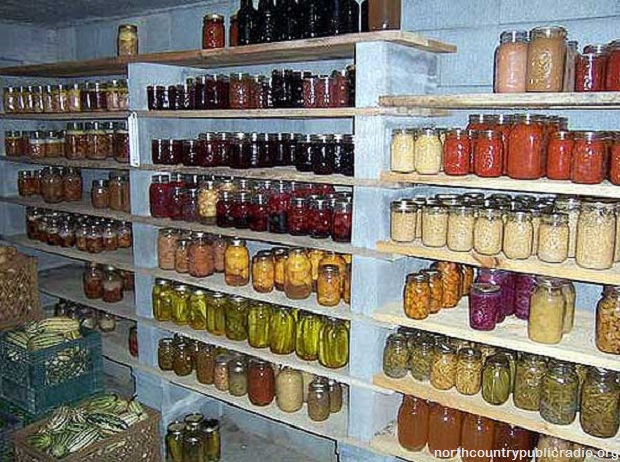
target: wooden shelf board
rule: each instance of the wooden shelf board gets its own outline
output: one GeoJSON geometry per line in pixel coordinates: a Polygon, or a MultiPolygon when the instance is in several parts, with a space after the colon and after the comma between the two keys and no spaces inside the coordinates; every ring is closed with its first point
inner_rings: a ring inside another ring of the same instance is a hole
{"type": "Polygon", "coordinates": [[[39,290],[44,293],[110,313],[118,317],[135,321],[137,320],[136,309],[134,301],[134,292],[125,292],[123,301],[115,303],[107,303],[100,299],[88,299],[84,294],[82,280],[83,267],[75,266],[66,267],[49,270],[39,273],[39,290]]]}
{"type": "Polygon", "coordinates": [[[560,426],[552,424],[543,420],[538,413],[520,409],[513,405],[511,399],[503,405],[497,406],[486,403],[481,395],[468,396],[460,394],[455,390],[443,391],[435,389],[428,383],[417,382],[411,377],[400,379],[392,379],[381,373],[374,376],[374,384],[402,393],[419,397],[452,408],[508,423],[541,433],[561,438],[608,451],[616,451],[620,445],[620,435],[609,439],[596,438],[587,434],[581,430],[578,417],[571,425],[560,426]]]}
{"type": "Polygon", "coordinates": [[[597,185],[576,184],[569,181],[564,181],[544,179],[536,180],[515,180],[507,177],[493,178],[483,178],[472,175],[462,176],[449,176],[444,174],[434,175],[422,175],[415,173],[405,174],[390,172],[383,172],[380,177],[381,184],[393,186],[400,184],[423,184],[440,186],[470,188],[494,190],[515,191],[534,193],[547,193],[606,197],[616,199],[620,198],[620,186],[614,185],[607,181],[597,185]]]}
{"type": "Polygon", "coordinates": [[[456,47],[433,39],[429,39],[417,33],[402,31],[377,31],[379,32],[348,34],[339,36],[311,39],[208,50],[194,50],[153,53],[122,57],[113,57],[84,61],[72,61],[0,68],[0,75],[51,77],[80,77],[106,75],[127,75],[127,64],[141,62],[196,67],[213,68],[244,65],[354,58],[356,44],[366,42],[389,42],[416,49],[437,53],[456,53],[456,47]]]}
{"type": "Polygon", "coordinates": [[[214,386],[200,384],[193,374],[185,377],[176,376],[173,372],[166,372],[140,364],[136,368],[179,386],[199,393],[245,410],[317,435],[338,441],[346,438],[348,421],[348,405],[345,400],[342,411],[331,415],[325,422],[313,422],[307,415],[306,405],[299,411],[295,413],[286,413],[280,410],[274,402],[268,406],[262,407],[254,406],[249,400],[247,396],[235,397],[226,392],[219,391],[214,386]]]}
{"type": "Polygon", "coordinates": [[[197,278],[184,274],[153,268],[155,269],[148,269],[140,270],[156,278],[166,279],[198,287],[202,287],[214,291],[241,296],[245,298],[251,299],[302,310],[340,319],[349,320],[354,319],[355,315],[351,311],[349,305],[342,302],[337,307],[324,307],[318,304],[315,294],[304,300],[292,300],[286,297],[284,293],[276,290],[270,293],[260,293],[253,290],[251,284],[241,287],[234,287],[226,285],[223,274],[215,274],[206,278],[197,278]]]}
{"type": "Polygon", "coordinates": [[[122,221],[132,221],[133,215],[124,212],[107,209],[97,209],[92,207],[89,199],[73,202],[63,202],[55,204],[45,203],[41,197],[35,196],[30,197],[14,196],[0,196],[0,202],[10,203],[25,206],[29,206],[62,212],[81,214],[122,221]]]}
{"type": "Polygon", "coordinates": [[[445,261],[449,261],[487,268],[498,268],[511,271],[556,277],[599,284],[620,285],[620,274],[619,265],[615,265],[611,270],[594,270],[579,267],[572,258],[561,264],[552,264],[543,262],[535,257],[524,260],[511,260],[501,254],[497,256],[484,256],[473,251],[469,252],[457,252],[444,248],[434,248],[426,247],[418,242],[406,244],[400,244],[390,241],[379,241],[376,250],[387,253],[404,255],[423,259],[445,261]]]}
{"type": "Polygon", "coordinates": [[[561,342],[555,345],[550,345],[538,343],[529,340],[527,333],[527,321],[520,320],[513,316],[508,318],[493,331],[482,331],[474,330],[469,327],[468,301],[464,298],[455,309],[445,309],[423,320],[414,320],[404,316],[402,304],[398,303],[387,304],[372,315],[375,320],[393,325],[398,325],[446,335],[457,338],[492,345],[503,348],[531,353],[571,362],[620,371],[620,362],[617,355],[606,354],[598,350],[595,343],[595,313],[580,309],[576,309],[574,328],[569,334],[565,334],[561,342]]]}
{"type": "Polygon", "coordinates": [[[56,166],[106,170],[128,170],[131,168],[128,164],[124,164],[111,160],[103,160],[99,161],[86,159],[82,160],[71,160],[64,158],[41,158],[17,157],[11,157],[3,155],[0,155],[0,160],[7,162],[27,164],[56,166]]]}
{"type": "Polygon", "coordinates": [[[129,111],[105,111],[103,112],[85,112],[63,113],[0,113],[0,119],[21,120],[102,120],[117,120],[126,119],[129,115],[129,111]]]}
{"type": "Polygon", "coordinates": [[[205,331],[201,331],[195,330],[187,326],[180,326],[170,322],[159,322],[153,319],[145,318],[140,317],[139,322],[143,324],[148,324],[154,327],[189,338],[211,344],[247,355],[260,358],[264,360],[332,379],[348,385],[361,387],[383,393],[389,394],[392,392],[350,375],[348,366],[338,369],[330,369],[323,366],[316,361],[311,362],[302,360],[297,357],[295,353],[287,355],[277,355],[273,353],[267,348],[261,349],[253,348],[245,341],[234,341],[230,340],[224,336],[214,336],[205,331]]]}
{"type": "Polygon", "coordinates": [[[14,236],[2,236],[2,239],[13,244],[32,249],[73,259],[82,261],[99,263],[105,265],[111,265],[118,269],[129,271],[135,271],[133,263],[133,255],[130,249],[123,249],[113,252],[104,252],[97,254],[83,252],[74,248],[65,248],[53,246],[37,241],[31,240],[25,235],[16,235],[14,236]]]}
{"type": "Polygon", "coordinates": [[[480,94],[427,95],[380,96],[380,104],[385,107],[412,108],[459,109],[467,110],[472,109],[601,109],[620,109],[620,92],[596,92],[592,93],[530,93],[500,94],[494,93],[480,94]]]}

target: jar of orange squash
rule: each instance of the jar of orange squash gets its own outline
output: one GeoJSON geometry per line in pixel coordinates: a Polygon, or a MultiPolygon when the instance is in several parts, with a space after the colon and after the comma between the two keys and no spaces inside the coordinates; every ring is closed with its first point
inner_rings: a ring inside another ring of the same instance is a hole
{"type": "Polygon", "coordinates": [[[244,240],[240,239],[232,239],[225,252],[225,281],[228,286],[244,286],[248,284],[250,279],[250,256],[244,240]]]}
{"type": "Polygon", "coordinates": [[[312,265],[304,249],[293,249],[289,252],[285,267],[285,273],[284,290],[287,297],[291,299],[304,299],[309,297],[312,292],[312,265]]]}
{"type": "Polygon", "coordinates": [[[459,302],[461,297],[462,281],[462,273],[458,264],[453,262],[436,262],[432,267],[442,273],[442,284],[443,288],[442,301],[442,308],[455,308],[459,302]]]}
{"type": "Polygon", "coordinates": [[[263,250],[258,252],[252,259],[252,282],[254,290],[260,293],[268,293],[273,291],[275,282],[275,267],[273,255],[270,251],[263,250]]]}
{"type": "Polygon", "coordinates": [[[427,276],[430,290],[430,298],[429,313],[436,313],[440,311],[442,307],[443,299],[443,289],[442,276],[440,272],[436,270],[429,269],[421,271],[421,273],[427,276]]]}

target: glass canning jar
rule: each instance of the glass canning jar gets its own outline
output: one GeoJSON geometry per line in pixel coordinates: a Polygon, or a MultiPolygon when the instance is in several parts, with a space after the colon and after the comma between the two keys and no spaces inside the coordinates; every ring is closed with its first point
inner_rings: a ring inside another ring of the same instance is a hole
{"type": "Polygon", "coordinates": [[[330,413],[329,392],[327,383],[315,381],[313,381],[310,385],[308,397],[308,416],[313,421],[319,422],[327,420],[329,417],[330,413]]]}
{"type": "Polygon", "coordinates": [[[248,192],[243,191],[236,193],[233,197],[231,211],[235,228],[240,229],[248,229],[250,221],[250,208],[251,194],[248,192]]]}
{"type": "Polygon", "coordinates": [[[485,401],[494,405],[500,405],[505,403],[509,398],[511,391],[511,373],[509,363],[505,355],[499,354],[488,357],[483,368],[482,389],[482,396],[485,401]]]}
{"type": "Polygon", "coordinates": [[[568,215],[555,213],[543,214],[538,233],[538,247],[537,254],[540,260],[549,263],[562,263],[568,258],[569,236],[568,215]]]}
{"type": "Polygon", "coordinates": [[[114,267],[110,266],[106,268],[104,273],[102,298],[105,303],[117,303],[123,299],[123,282],[119,274],[114,267]]]}
{"type": "Polygon", "coordinates": [[[295,236],[302,236],[307,234],[308,222],[308,200],[303,197],[292,197],[287,212],[287,226],[289,234],[295,236]]]}
{"type": "Polygon", "coordinates": [[[453,251],[464,252],[470,251],[473,247],[475,217],[474,208],[464,205],[458,205],[449,208],[447,235],[447,245],[449,249],[453,251]]]}
{"type": "Polygon", "coordinates": [[[431,294],[429,279],[426,274],[415,273],[407,276],[404,289],[403,304],[404,311],[406,316],[412,319],[421,320],[427,318],[430,312],[431,294]]]}
{"type": "Polygon", "coordinates": [[[250,281],[250,256],[244,240],[240,239],[232,239],[229,243],[225,253],[225,281],[228,286],[246,286],[250,281]]]}
{"type": "Polygon", "coordinates": [[[228,364],[228,379],[229,387],[228,391],[231,396],[235,396],[237,397],[246,395],[248,386],[247,379],[247,368],[244,360],[234,359],[228,364]]]}
{"type": "Polygon", "coordinates": [[[506,171],[509,177],[516,179],[538,179],[545,173],[544,170],[545,165],[544,158],[545,143],[547,142],[545,128],[539,116],[535,116],[530,114],[526,114],[521,116],[515,116],[512,128],[508,137],[508,151],[504,154],[507,156],[506,171]]]}
{"type": "Polygon", "coordinates": [[[613,202],[601,200],[590,200],[582,202],[577,225],[577,235],[575,255],[575,261],[581,267],[600,270],[612,268],[614,260],[614,253],[616,230],[615,206],[613,202]]]}
{"type": "Polygon", "coordinates": [[[531,41],[528,48],[527,65],[527,71],[526,92],[562,92],[563,86],[565,60],[567,48],[566,41],[567,33],[565,29],[561,27],[541,27],[533,29],[530,33],[531,41]]]}
{"type": "Polygon", "coordinates": [[[165,438],[166,452],[167,459],[171,462],[183,462],[183,436],[186,430],[185,424],[178,421],[174,421],[167,425],[167,433],[165,438]]]}
{"type": "Polygon", "coordinates": [[[190,345],[183,341],[174,343],[173,362],[173,370],[177,376],[187,376],[191,374],[193,370],[193,366],[192,355],[190,351],[190,345]]]}
{"type": "Polygon", "coordinates": [[[327,318],[324,322],[320,335],[319,346],[319,363],[325,367],[336,369],[343,367],[349,362],[349,327],[344,321],[332,318],[327,318]]]}
{"type": "Polygon", "coordinates": [[[216,206],[216,214],[215,219],[218,227],[231,228],[235,226],[235,219],[233,213],[234,201],[234,197],[233,193],[226,191],[219,191],[216,206]]]}
{"type": "Polygon", "coordinates": [[[188,269],[191,276],[198,277],[208,277],[214,273],[214,263],[213,246],[212,242],[205,233],[195,233],[193,236],[189,245],[188,252],[189,265],[188,269]]]}
{"type": "Polygon", "coordinates": [[[601,132],[587,131],[581,132],[574,132],[573,137],[574,141],[573,145],[572,156],[571,181],[575,183],[586,184],[599,184],[606,178],[607,174],[609,158],[609,141],[607,135],[601,132]]]}
{"type": "Polygon", "coordinates": [[[173,369],[174,353],[173,338],[161,338],[158,343],[158,366],[160,370],[165,371],[172,371],[173,369]]]}
{"type": "Polygon", "coordinates": [[[172,195],[172,189],[170,183],[170,177],[167,175],[154,175],[152,178],[149,190],[150,212],[152,217],[159,218],[168,218],[170,215],[170,206],[172,195]]]}
{"type": "MultiPolygon", "coordinates": [[[[302,408],[304,400],[304,393],[303,388],[304,386],[302,374],[301,372],[288,367],[283,367],[277,375],[276,380],[276,403],[279,409],[284,412],[289,413],[297,412],[302,408]]],[[[321,395],[321,405],[324,401],[324,397],[321,395]]],[[[327,406],[329,409],[329,402],[327,406]]]]}
{"type": "Polygon", "coordinates": [[[415,158],[414,163],[416,172],[423,175],[435,175],[440,172],[442,164],[443,153],[443,149],[438,130],[431,128],[423,128],[418,133],[415,143],[415,158]]]}
{"type": "Polygon", "coordinates": [[[188,322],[191,328],[197,330],[206,330],[206,306],[207,302],[205,290],[197,289],[192,291],[188,301],[188,322]]]}
{"type": "Polygon", "coordinates": [[[539,409],[541,417],[548,422],[559,425],[570,425],[575,419],[578,408],[579,396],[579,378],[573,366],[567,363],[555,362],[549,366],[542,380],[541,387],[540,405],[539,409]]]}
{"type": "Polygon", "coordinates": [[[388,377],[400,379],[406,376],[409,369],[409,352],[406,338],[403,335],[395,333],[388,336],[383,352],[383,371],[388,377]]]}
{"type": "Polygon", "coordinates": [[[103,273],[98,264],[91,262],[85,269],[83,275],[83,285],[84,295],[89,299],[97,299],[102,298],[103,292],[103,273]]]}
{"type": "Polygon", "coordinates": [[[456,376],[455,385],[458,392],[465,395],[475,395],[480,391],[482,383],[482,371],[483,367],[482,356],[479,350],[472,348],[461,348],[458,352],[458,356],[456,370],[456,376]]]}
{"type": "Polygon", "coordinates": [[[477,211],[474,228],[474,250],[484,255],[496,255],[501,252],[504,232],[504,223],[501,210],[490,208],[477,211]]]}
{"type": "Polygon", "coordinates": [[[63,181],[60,169],[45,167],[43,170],[41,181],[41,192],[44,202],[49,203],[60,203],[63,199],[63,181]]]}
{"type": "Polygon", "coordinates": [[[526,259],[530,257],[532,253],[533,241],[533,231],[532,216],[529,212],[521,211],[508,212],[504,230],[503,251],[507,258],[512,259],[526,259]]]}
{"type": "Polygon", "coordinates": [[[203,29],[202,48],[207,49],[224,48],[225,44],[225,35],[224,16],[217,14],[208,14],[204,16],[203,23],[203,29]]]}
{"type": "Polygon", "coordinates": [[[528,322],[528,336],[531,340],[539,343],[552,344],[559,343],[562,338],[566,306],[566,299],[563,295],[560,282],[552,278],[538,277],[536,283],[536,288],[532,295],[530,305],[530,314],[528,322]]]}
{"type": "Polygon", "coordinates": [[[527,31],[517,30],[511,30],[507,31],[503,31],[500,36],[500,45],[496,48],[495,55],[494,90],[497,93],[522,93],[526,91],[526,86],[527,58],[529,43],[529,35],[527,31]]]}
{"type": "Polygon", "coordinates": [[[471,291],[469,295],[469,323],[471,328],[475,330],[482,330],[489,331],[494,329],[499,318],[501,310],[502,296],[500,287],[494,284],[488,283],[476,283],[471,286],[471,291]]]}
{"type": "Polygon", "coordinates": [[[158,268],[165,270],[175,270],[175,254],[179,238],[179,234],[176,229],[166,228],[158,231],[158,243],[157,247],[158,257],[158,268]]]}
{"type": "Polygon", "coordinates": [[[415,452],[423,450],[426,446],[428,440],[430,403],[425,400],[409,395],[403,395],[403,400],[398,412],[397,421],[397,436],[398,442],[402,447],[408,451],[415,452]]]}
{"type": "Polygon", "coordinates": [[[198,216],[200,223],[208,225],[214,225],[216,222],[218,194],[214,181],[207,180],[200,183],[200,187],[198,191],[198,216]]]}
{"type": "Polygon", "coordinates": [[[229,298],[226,305],[225,318],[225,329],[226,337],[231,340],[238,341],[247,340],[248,321],[247,319],[248,307],[248,302],[245,298],[238,296],[234,296],[229,298]]]}
{"type": "Polygon", "coordinates": [[[296,319],[295,310],[287,307],[275,306],[274,305],[270,319],[270,349],[272,353],[283,355],[291,354],[295,350],[296,334],[296,327],[297,323],[296,319]]]}
{"type": "Polygon", "coordinates": [[[437,404],[433,404],[430,408],[429,418],[428,449],[431,454],[441,454],[441,451],[456,451],[460,447],[461,433],[463,415],[460,411],[437,404]]]}
{"type": "Polygon", "coordinates": [[[455,176],[461,176],[466,175],[470,172],[471,154],[471,142],[469,134],[466,130],[457,129],[453,129],[445,132],[445,139],[443,145],[443,170],[446,175],[455,176]]]}
{"type": "Polygon", "coordinates": [[[172,296],[173,288],[170,282],[162,279],[157,279],[152,290],[152,304],[153,316],[156,320],[162,322],[172,320],[172,296]]]}
{"type": "Polygon", "coordinates": [[[214,385],[215,358],[217,350],[214,346],[199,342],[197,351],[196,352],[196,378],[199,383],[207,385],[214,385]]]}
{"type": "Polygon", "coordinates": [[[304,299],[309,297],[312,292],[313,285],[312,282],[312,265],[304,249],[291,249],[288,254],[288,257],[285,264],[285,269],[284,290],[287,297],[291,299],[304,299]]]}
{"type": "Polygon", "coordinates": [[[296,328],[296,335],[295,350],[298,357],[303,360],[308,361],[314,361],[318,359],[319,343],[320,334],[323,324],[323,317],[314,313],[298,311],[298,320],[296,328]]]}
{"type": "Polygon", "coordinates": [[[336,200],[333,204],[332,211],[331,236],[335,242],[340,242],[347,243],[351,242],[352,230],[352,212],[353,206],[352,201],[348,198],[336,200]]]}
{"type": "Polygon", "coordinates": [[[463,277],[458,264],[451,262],[437,262],[431,267],[441,273],[442,289],[442,308],[453,308],[457,306],[461,297],[462,281],[463,277]]]}
{"type": "Polygon", "coordinates": [[[252,259],[252,283],[254,291],[261,293],[268,293],[273,291],[275,282],[275,267],[272,252],[263,250],[258,252],[252,259]]]}
{"type": "Polygon", "coordinates": [[[308,214],[308,229],[310,237],[318,239],[322,239],[330,237],[333,218],[333,213],[328,200],[324,198],[319,198],[311,199],[308,214]]]}
{"type": "Polygon", "coordinates": [[[174,289],[171,295],[172,313],[171,321],[178,325],[188,325],[189,309],[189,299],[190,295],[188,286],[184,285],[177,285],[174,289]]]}
{"type": "Polygon", "coordinates": [[[270,334],[270,328],[271,306],[266,303],[255,301],[251,301],[248,310],[248,344],[254,348],[265,348],[269,346],[270,334]]]}
{"type": "Polygon", "coordinates": [[[229,387],[228,380],[228,365],[231,359],[231,355],[222,353],[216,356],[216,360],[214,370],[214,385],[217,390],[227,392],[229,387]]]}
{"type": "Polygon", "coordinates": [[[102,228],[102,235],[103,247],[105,251],[114,251],[118,250],[118,235],[116,231],[115,225],[112,223],[106,223],[102,228]]]}
{"type": "Polygon", "coordinates": [[[515,406],[521,409],[535,411],[539,410],[541,390],[541,384],[547,369],[547,358],[540,356],[521,352],[516,363],[513,397],[515,406]]]}
{"type": "Polygon", "coordinates": [[[263,407],[271,404],[276,394],[275,377],[274,369],[268,362],[255,358],[250,361],[247,375],[248,377],[248,398],[253,405],[263,407]]]}
{"type": "Polygon", "coordinates": [[[600,438],[611,438],[617,434],[620,423],[620,389],[616,372],[598,368],[590,367],[585,382],[582,387],[581,393],[580,410],[580,420],[581,428],[588,434],[600,438]]]}
{"type": "Polygon", "coordinates": [[[481,177],[498,177],[502,175],[505,155],[502,138],[502,134],[497,130],[492,129],[490,130],[482,130],[474,131],[471,135],[475,138],[473,145],[473,173],[481,177]]]}
{"type": "Polygon", "coordinates": [[[343,284],[343,274],[341,274],[339,267],[335,265],[325,265],[320,268],[317,283],[317,300],[320,305],[329,307],[336,306],[340,303],[343,284]]]}
{"type": "Polygon", "coordinates": [[[393,241],[400,242],[413,242],[416,237],[417,214],[418,208],[414,202],[408,199],[401,199],[391,203],[390,226],[390,236],[393,241]]]}
{"type": "Polygon", "coordinates": [[[250,109],[252,80],[250,74],[238,73],[230,75],[229,100],[230,109],[250,109]]]}
{"type": "Polygon", "coordinates": [[[208,294],[206,318],[207,322],[206,329],[209,333],[215,336],[221,336],[225,334],[226,314],[226,308],[228,304],[226,295],[218,292],[208,294]]]}
{"type": "Polygon", "coordinates": [[[435,347],[433,358],[430,367],[430,382],[433,387],[440,390],[449,390],[455,386],[456,378],[456,371],[458,359],[456,349],[445,342],[440,342],[435,347]]]}
{"type": "Polygon", "coordinates": [[[444,247],[447,243],[448,221],[449,215],[448,208],[441,205],[425,205],[422,209],[422,243],[428,247],[444,247]]]}
{"type": "Polygon", "coordinates": [[[391,145],[391,159],[390,167],[391,171],[399,173],[411,173],[415,171],[415,136],[413,131],[402,128],[392,132],[391,145]]]}

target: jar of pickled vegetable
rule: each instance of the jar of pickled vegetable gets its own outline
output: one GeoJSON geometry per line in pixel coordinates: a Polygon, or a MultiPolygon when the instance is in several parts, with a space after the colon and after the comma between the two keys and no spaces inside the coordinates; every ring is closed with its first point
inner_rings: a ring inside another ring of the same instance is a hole
{"type": "Polygon", "coordinates": [[[272,312],[270,320],[270,351],[275,354],[286,355],[295,351],[296,331],[296,318],[293,309],[286,307],[274,306],[272,312]]]}
{"type": "Polygon", "coordinates": [[[248,344],[254,348],[265,348],[269,346],[270,342],[270,329],[271,307],[269,304],[256,301],[251,301],[248,310],[248,344]]]}
{"type": "Polygon", "coordinates": [[[252,259],[252,283],[254,291],[261,293],[268,293],[273,291],[275,282],[275,266],[272,252],[263,250],[258,252],[252,259]]]}
{"type": "Polygon", "coordinates": [[[482,373],[483,365],[482,356],[479,350],[472,348],[461,348],[458,353],[458,359],[456,369],[456,377],[455,384],[458,392],[465,395],[474,395],[479,392],[482,384],[482,373]]]}
{"type": "MultiPolygon", "coordinates": [[[[301,372],[284,366],[276,378],[276,403],[279,409],[284,412],[291,413],[299,411],[303,405],[303,378],[301,372]]],[[[325,390],[327,398],[329,398],[328,390],[325,390]]],[[[327,402],[328,414],[329,416],[329,402],[327,402]]]]}
{"type": "Polygon", "coordinates": [[[324,366],[330,368],[335,369],[343,367],[348,363],[349,357],[349,328],[344,321],[332,318],[327,318],[324,323],[320,336],[319,345],[319,363],[324,366]]]}
{"type": "Polygon", "coordinates": [[[165,439],[167,460],[171,462],[183,462],[183,436],[186,431],[186,428],[184,423],[177,421],[173,421],[168,425],[165,439]]]}
{"type": "Polygon", "coordinates": [[[225,253],[225,281],[228,286],[244,286],[248,284],[250,279],[250,256],[244,240],[240,239],[234,239],[230,241],[225,253]]]}
{"type": "Polygon", "coordinates": [[[329,307],[336,306],[340,303],[343,282],[339,267],[335,265],[328,264],[320,267],[317,284],[317,300],[320,305],[329,307]]]}
{"type": "Polygon", "coordinates": [[[216,356],[214,371],[214,384],[216,389],[220,391],[228,391],[229,386],[228,379],[228,365],[231,359],[231,355],[223,353],[216,356]]]}
{"type": "Polygon", "coordinates": [[[494,284],[488,283],[474,283],[469,296],[469,324],[472,329],[477,330],[489,331],[495,329],[497,320],[500,317],[502,298],[500,287],[494,284]]]}
{"type": "Polygon", "coordinates": [[[244,360],[234,359],[228,363],[228,381],[229,387],[228,391],[230,395],[238,397],[246,395],[248,387],[247,378],[247,370],[244,360]]]}
{"type": "Polygon", "coordinates": [[[233,296],[228,301],[225,313],[225,329],[226,337],[231,340],[240,341],[246,340],[248,327],[247,323],[248,303],[245,298],[238,296],[233,296]]]}
{"type": "Polygon", "coordinates": [[[406,284],[404,289],[403,304],[406,316],[413,319],[420,320],[427,318],[430,312],[431,296],[431,292],[428,278],[425,274],[415,273],[407,276],[406,284]]]}
{"type": "Polygon", "coordinates": [[[328,384],[324,382],[315,380],[310,385],[308,400],[308,416],[312,421],[321,422],[327,420],[330,414],[330,408],[328,384]]]}
{"type": "Polygon", "coordinates": [[[320,334],[323,326],[323,317],[313,313],[300,311],[298,317],[296,332],[295,350],[298,357],[303,360],[308,361],[314,361],[318,359],[320,334]]]}
{"type": "Polygon", "coordinates": [[[577,225],[577,237],[575,255],[575,260],[578,265],[585,268],[602,270],[611,268],[614,260],[614,254],[616,226],[615,205],[611,202],[601,200],[595,201],[582,202],[577,225]]]}
{"type": "Polygon", "coordinates": [[[432,386],[440,390],[448,390],[454,387],[456,380],[456,372],[458,359],[456,350],[451,346],[446,343],[439,343],[435,348],[430,370],[430,381],[432,386]]]}
{"type": "Polygon", "coordinates": [[[273,400],[275,396],[275,375],[273,367],[268,362],[255,358],[250,361],[247,375],[248,377],[248,398],[253,405],[263,407],[269,405],[273,400]]]}
{"type": "Polygon", "coordinates": [[[192,354],[190,350],[190,345],[183,341],[174,344],[173,363],[173,370],[177,376],[187,376],[191,374],[193,370],[193,363],[192,354]]]}
{"type": "Polygon", "coordinates": [[[596,324],[596,345],[599,350],[607,353],[620,355],[620,286],[609,287],[603,294],[597,305],[596,324]]]}
{"type": "Polygon", "coordinates": [[[420,451],[424,449],[428,441],[430,404],[425,400],[409,395],[404,395],[403,400],[398,412],[397,421],[397,436],[399,444],[405,449],[409,451],[420,451]]]}
{"type": "Polygon", "coordinates": [[[540,405],[539,410],[542,418],[551,423],[559,425],[570,425],[575,419],[578,407],[579,399],[579,379],[574,367],[568,363],[556,362],[549,366],[542,380],[541,387],[540,405]]]}
{"type": "Polygon", "coordinates": [[[206,330],[206,307],[207,303],[205,290],[197,289],[192,291],[188,303],[188,320],[191,328],[197,330],[206,330]]]}
{"type": "Polygon", "coordinates": [[[400,334],[390,334],[387,339],[383,352],[383,371],[386,376],[393,378],[402,378],[407,375],[409,363],[409,352],[406,338],[400,334]]]}
{"type": "Polygon", "coordinates": [[[620,386],[617,379],[617,373],[612,371],[599,368],[590,367],[588,371],[587,377],[581,391],[580,418],[581,428],[588,434],[600,438],[611,438],[617,434],[620,422],[620,386]]]}
{"type": "Polygon", "coordinates": [[[158,235],[158,268],[165,270],[175,270],[175,253],[179,238],[177,230],[169,228],[159,230],[158,235]]]}
{"type": "Polygon", "coordinates": [[[562,338],[564,321],[566,306],[566,300],[562,292],[560,282],[552,278],[538,277],[536,283],[536,288],[532,295],[530,303],[530,312],[528,324],[528,337],[533,341],[541,343],[552,344],[559,343],[562,338]]]}
{"type": "Polygon", "coordinates": [[[165,371],[169,371],[173,370],[174,355],[175,355],[174,351],[173,338],[161,338],[158,343],[158,366],[160,370],[165,371]]]}
{"type": "Polygon", "coordinates": [[[207,307],[207,323],[206,328],[209,333],[216,336],[221,336],[225,334],[226,314],[227,300],[225,295],[218,292],[208,294],[207,307]]]}
{"type": "Polygon", "coordinates": [[[428,440],[428,449],[431,455],[441,458],[444,451],[457,451],[461,443],[461,433],[463,414],[458,410],[442,406],[436,403],[430,406],[428,440]]]}
{"type": "Polygon", "coordinates": [[[442,247],[446,246],[448,229],[448,209],[441,205],[425,205],[422,210],[422,232],[421,236],[423,245],[430,247],[442,247]]]}
{"type": "Polygon", "coordinates": [[[507,401],[511,392],[511,381],[510,366],[505,356],[500,354],[496,354],[487,359],[483,369],[482,384],[482,395],[484,400],[493,405],[501,405],[507,401]]]}
{"type": "Polygon", "coordinates": [[[528,212],[522,211],[516,211],[508,213],[505,225],[503,245],[503,251],[507,258],[512,259],[525,259],[530,257],[532,253],[533,239],[533,231],[532,216],[528,212]]]}
{"type": "Polygon", "coordinates": [[[514,391],[513,398],[515,406],[521,409],[533,411],[538,411],[540,402],[541,386],[547,367],[547,360],[543,357],[526,353],[520,353],[516,365],[514,391]]]}
{"type": "Polygon", "coordinates": [[[422,335],[421,337],[410,343],[410,353],[409,368],[413,378],[418,381],[426,381],[430,380],[430,372],[434,354],[435,342],[431,336],[427,335],[422,335]]]}
{"type": "Polygon", "coordinates": [[[215,361],[216,349],[211,345],[200,343],[196,352],[195,363],[196,361],[196,377],[199,383],[207,385],[214,385],[214,377],[215,361]]]}
{"type": "Polygon", "coordinates": [[[185,325],[188,323],[189,309],[189,299],[190,295],[188,286],[184,285],[178,285],[171,294],[172,310],[172,322],[178,325],[185,325]]]}
{"type": "Polygon", "coordinates": [[[313,285],[312,282],[312,265],[304,249],[293,249],[289,251],[288,258],[285,265],[285,271],[284,290],[287,297],[295,300],[308,298],[312,292],[313,285]]]}
{"type": "Polygon", "coordinates": [[[452,308],[457,306],[461,298],[462,274],[458,264],[451,262],[436,262],[432,267],[441,273],[441,277],[443,290],[442,295],[442,308],[452,308]]]}

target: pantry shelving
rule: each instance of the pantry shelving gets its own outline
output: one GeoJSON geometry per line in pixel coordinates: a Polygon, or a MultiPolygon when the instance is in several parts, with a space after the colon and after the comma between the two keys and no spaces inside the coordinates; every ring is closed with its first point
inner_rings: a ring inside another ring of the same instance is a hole
{"type": "Polygon", "coordinates": [[[133,368],[139,364],[137,359],[131,356],[128,349],[128,335],[129,327],[128,323],[122,322],[117,322],[117,326],[115,331],[108,333],[101,333],[102,339],[102,351],[105,358],[116,363],[133,368]]]}
{"type": "Polygon", "coordinates": [[[56,158],[48,157],[40,158],[18,157],[11,157],[3,155],[0,155],[0,161],[22,164],[26,164],[47,166],[72,167],[85,169],[108,170],[129,170],[130,168],[129,164],[125,164],[110,160],[90,160],[86,159],[80,160],[72,160],[60,157],[56,158]]]}
{"type": "Polygon", "coordinates": [[[37,121],[54,120],[58,120],[62,121],[67,120],[117,120],[126,119],[131,113],[127,111],[104,111],[100,112],[88,112],[44,113],[0,113],[0,119],[21,120],[33,120],[37,121]]]}

